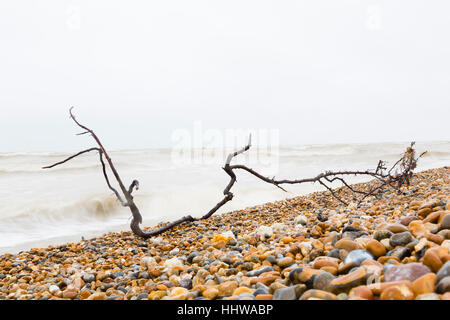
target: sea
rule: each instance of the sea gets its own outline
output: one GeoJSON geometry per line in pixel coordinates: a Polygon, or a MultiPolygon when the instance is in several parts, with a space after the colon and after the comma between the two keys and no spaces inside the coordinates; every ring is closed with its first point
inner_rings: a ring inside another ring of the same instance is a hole
{"type": "MultiPolygon", "coordinates": [[[[131,215],[129,209],[121,206],[105,182],[98,156],[95,152],[84,154],[68,162],[50,169],[42,169],[42,167],[58,162],[78,152],[71,153],[59,152],[37,153],[0,153],[0,253],[15,253],[33,248],[79,241],[83,238],[87,239],[102,235],[108,232],[128,231],[131,215]]],[[[116,168],[127,187],[136,178],[139,182],[139,190],[134,192],[135,201],[143,216],[143,227],[153,226],[163,221],[170,221],[188,214],[199,217],[205,214],[223,198],[223,191],[230,179],[222,168],[231,149],[221,148],[201,148],[185,150],[170,148],[113,151],[109,153],[116,168]]],[[[299,179],[313,177],[327,170],[358,170],[375,169],[380,159],[391,165],[400,158],[410,142],[387,142],[387,143],[314,145],[263,147],[254,147],[232,159],[232,164],[244,164],[266,176],[282,179],[299,179]]],[[[236,172],[237,181],[232,190],[235,198],[220,209],[217,214],[324,190],[320,184],[308,183],[296,185],[285,185],[286,192],[241,170],[236,172]]],[[[417,142],[415,146],[417,152],[428,151],[418,162],[416,172],[450,165],[450,140],[449,141],[417,142]]],[[[370,180],[366,177],[351,177],[349,182],[354,183],[370,180]]],[[[112,173],[108,171],[109,178],[115,187],[119,189],[112,173]]]]}

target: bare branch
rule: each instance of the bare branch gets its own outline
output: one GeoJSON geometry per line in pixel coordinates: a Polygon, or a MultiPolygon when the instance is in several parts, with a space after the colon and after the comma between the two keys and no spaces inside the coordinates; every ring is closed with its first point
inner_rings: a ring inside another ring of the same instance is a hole
{"type": "Polygon", "coordinates": [[[223,192],[224,198],[205,214],[200,218],[193,218],[190,214],[154,230],[149,232],[144,232],[140,227],[142,220],[142,216],[134,202],[132,194],[134,190],[139,190],[139,181],[133,180],[128,189],[126,189],[112,161],[99,139],[93,131],[77,121],[72,111],[73,107],[69,111],[72,120],[85,131],[78,135],[91,134],[99,147],[97,148],[91,148],[80,152],[64,160],[47,167],[43,167],[43,169],[48,169],[64,163],[78,156],[91,151],[98,151],[103,173],[108,186],[114,193],[123,206],[129,207],[132,214],[132,219],[130,226],[133,233],[140,237],[147,238],[163,233],[185,222],[192,222],[209,218],[228,202],[232,200],[234,196],[231,190],[237,180],[237,178],[234,170],[242,170],[247,172],[261,180],[277,187],[286,192],[286,190],[280,185],[291,184],[300,184],[310,182],[320,184],[328,190],[332,196],[345,205],[348,203],[338,194],[346,191],[361,195],[358,205],[365,199],[378,193],[382,193],[384,188],[393,188],[399,191],[404,182],[408,185],[418,161],[426,152],[422,153],[415,159],[414,141],[403,155],[386,173],[386,163],[380,159],[375,170],[337,171],[326,171],[311,178],[290,180],[286,179],[278,180],[274,177],[270,178],[262,175],[255,170],[243,165],[231,165],[231,161],[238,155],[248,151],[251,147],[251,134],[248,143],[244,148],[231,153],[227,156],[223,170],[229,175],[230,180],[223,192]],[[349,176],[364,176],[376,179],[379,183],[366,191],[366,189],[359,190],[354,186],[350,185],[344,178],[349,176]],[[104,156],[120,187],[121,193],[112,186],[109,180],[103,156],[104,156]],[[340,181],[343,185],[341,188],[333,190],[327,182],[331,184],[336,181],[340,181]]]}
{"type": "Polygon", "coordinates": [[[54,167],[65,163],[71,160],[76,157],[77,157],[85,153],[87,153],[93,151],[99,151],[97,152],[101,153],[101,150],[98,148],[91,148],[86,150],[85,150],[78,153],[72,156],[71,156],[64,160],[56,163],[52,165],[48,166],[42,167],[42,169],[49,169],[54,167]]]}

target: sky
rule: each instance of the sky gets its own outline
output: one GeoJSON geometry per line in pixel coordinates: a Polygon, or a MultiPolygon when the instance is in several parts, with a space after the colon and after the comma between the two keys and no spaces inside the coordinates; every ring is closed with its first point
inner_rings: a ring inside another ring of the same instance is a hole
{"type": "Polygon", "coordinates": [[[280,145],[449,140],[450,96],[450,18],[450,2],[417,0],[341,0],[293,1],[243,0],[235,1],[191,0],[141,1],[24,0],[0,2],[0,152],[59,151],[83,149],[94,144],[89,137],[73,135],[80,131],[67,116],[71,105],[80,121],[95,130],[108,149],[122,149],[173,147],[174,133],[182,130],[193,132],[196,122],[204,128],[222,132],[235,129],[277,131],[280,145]]]}

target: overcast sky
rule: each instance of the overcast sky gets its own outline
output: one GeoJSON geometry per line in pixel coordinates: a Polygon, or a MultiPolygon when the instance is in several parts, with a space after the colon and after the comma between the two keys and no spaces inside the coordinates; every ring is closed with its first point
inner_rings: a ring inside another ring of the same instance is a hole
{"type": "Polygon", "coordinates": [[[449,140],[450,92],[450,1],[388,0],[384,1],[344,0],[275,1],[257,0],[228,0],[102,1],[22,0],[0,2],[0,152],[76,150],[92,144],[88,137],[73,136],[79,131],[68,118],[68,108],[73,105],[80,121],[95,129],[109,149],[123,149],[173,146],[172,133],[178,129],[192,130],[195,121],[200,121],[204,129],[279,129],[281,144],[297,144],[441,140],[449,140]]]}

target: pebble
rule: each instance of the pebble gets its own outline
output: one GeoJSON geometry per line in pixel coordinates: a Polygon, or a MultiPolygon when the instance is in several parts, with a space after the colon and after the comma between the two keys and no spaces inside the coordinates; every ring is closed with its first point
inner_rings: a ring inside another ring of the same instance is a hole
{"type": "Polygon", "coordinates": [[[219,292],[219,295],[222,296],[231,295],[233,292],[238,286],[237,282],[235,281],[227,281],[225,282],[220,284],[218,288],[219,292]]]}
{"type": "Polygon", "coordinates": [[[257,269],[247,272],[246,275],[248,277],[256,277],[262,274],[263,273],[274,271],[274,268],[270,266],[265,266],[267,267],[261,267],[257,269]]]}
{"type": "Polygon", "coordinates": [[[426,293],[428,294],[423,294],[416,296],[415,300],[440,300],[440,298],[438,294],[434,293],[426,293]]]}
{"type": "Polygon", "coordinates": [[[428,273],[416,279],[412,284],[412,288],[414,292],[416,295],[420,295],[434,292],[437,279],[437,278],[436,274],[432,273],[428,273]]]}
{"type": "Polygon", "coordinates": [[[412,235],[416,238],[419,238],[423,236],[428,232],[429,232],[422,221],[418,220],[414,221],[413,221],[409,224],[408,229],[412,235]]]}
{"type": "Polygon", "coordinates": [[[399,285],[394,285],[389,287],[382,291],[381,295],[380,296],[380,300],[413,300],[414,298],[414,293],[410,287],[411,286],[409,286],[405,284],[397,284],[399,285]]]}
{"type": "Polygon", "coordinates": [[[376,230],[373,236],[374,239],[378,241],[380,241],[387,238],[388,240],[393,234],[394,233],[386,229],[376,230]]]}
{"type": "Polygon", "coordinates": [[[409,300],[449,299],[450,260],[449,195],[444,186],[448,185],[450,168],[428,170],[414,175],[409,192],[405,186],[402,194],[388,189],[380,198],[370,197],[357,206],[351,198],[345,199],[351,204],[346,206],[330,196],[328,191],[287,199],[215,216],[206,220],[183,224],[155,238],[144,240],[134,236],[130,231],[108,234],[80,242],[32,249],[15,254],[0,254],[0,299],[158,300],[220,299],[233,300],[308,299],[358,300],[399,299],[409,300]]]}
{"type": "Polygon", "coordinates": [[[375,257],[379,257],[384,255],[386,254],[386,250],[385,246],[378,241],[374,239],[372,239],[367,243],[366,250],[369,252],[375,257]]]}
{"type": "Polygon", "coordinates": [[[352,300],[355,298],[360,298],[368,300],[372,300],[373,299],[373,295],[372,290],[371,290],[366,286],[359,286],[352,288],[349,293],[348,296],[348,297],[351,301],[352,300]]]}
{"type": "Polygon", "coordinates": [[[211,287],[203,291],[202,295],[206,298],[210,299],[211,300],[215,299],[219,294],[219,290],[217,288],[211,287]]]}
{"type": "Polygon", "coordinates": [[[350,290],[352,288],[363,284],[365,281],[368,275],[364,267],[358,267],[353,271],[346,275],[333,279],[329,284],[330,292],[337,293],[350,290]]]}
{"type": "Polygon", "coordinates": [[[386,229],[387,230],[391,231],[393,233],[399,233],[408,231],[408,228],[404,225],[400,223],[394,223],[387,226],[386,229]]]}
{"type": "Polygon", "coordinates": [[[329,300],[338,300],[337,296],[335,294],[325,291],[313,289],[311,289],[302,294],[302,295],[299,300],[308,300],[312,299],[329,300]]]}
{"type": "Polygon", "coordinates": [[[347,264],[353,263],[358,266],[361,265],[362,262],[368,259],[370,260],[374,258],[373,257],[368,251],[364,250],[354,250],[349,253],[345,259],[344,263],[347,264]]]}
{"type": "Polygon", "coordinates": [[[385,266],[384,271],[384,281],[387,282],[398,281],[403,280],[407,280],[412,282],[424,275],[432,271],[426,266],[420,263],[408,263],[410,264],[398,265],[389,265],[385,266]]]}
{"type": "Polygon", "coordinates": [[[362,249],[362,247],[356,242],[352,240],[345,239],[341,239],[335,243],[335,248],[345,250],[349,252],[355,250],[362,249]]]}
{"type": "Polygon", "coordinates": [[[405,246],[413,240],[411,233],[408,231],[404,231],[406,232],[402,232],[394,234],[390,237],[389,242],[392,247],[403,246],[405,246]]]}
{"type": "Polygon", "coordinates": [[[51,285],[49,288],[49,292],[52,294],[54,294],[60,291],[60,288],[59,287],[55,285],[51,285]]]}
{"type": "Polygon", "coordinates": [[[445,215],[441,222],[439,224],[439,230],[450,229],[450,214],[446,214],[448,215],[445,215]]]}
{"type": "Polygon", "coordinates": [[[324,291],[328,291],[330,286],[330,282],[336,278],[335,276],[328,272],[324,271],[314,277],[313,284],[313,288],[316,289],[324,291]]]}
{"type": "Polygon", "coordinates": [[[295,288],[294,286],[291,287],[283,288],[275,290],[273,294],[273,300],[296,300],[297,298],[295,288]]]}
{"type": "Polygon", "coordinates": [[[394,249],[388,252],[387,255],[388,256],[399,259],[398,260],[398,261],[402,261],[405,258],[411,255],[411,251],[409,248],[403,247],[398,247],[394,249]]]}
{"type": "Polygon", "coordinates": [[[447,276],[445,277],[439,281],[436,287],[436,292],[441,293],[443,293],[442,294],[450,291],[450,276],[447,276]]]}
{"type": "Polygon", "coordinates": [[[423,264],[427,266],[434,272],[438,272],[441,268],[443,264],[438,254],[435,252],[431,250],[427,250],[425,253],[425,255],[423,257],[423,264]]]}
{"type": "Polygon", "coordinates": [[[444,278],[445,277],[450,276],[450,261],[447,261],[440,269],[437,273],[437,280],[438,282],[444,278]]]}
{"type": "Polygon", "coordinates": [[[277,261],[277,265],[281,267],[281,268],[285,268],[290,266],[295,263],[294,262],[293,258],[289,257],[285,257],[281,259],[278,259],[277,261]]]}

